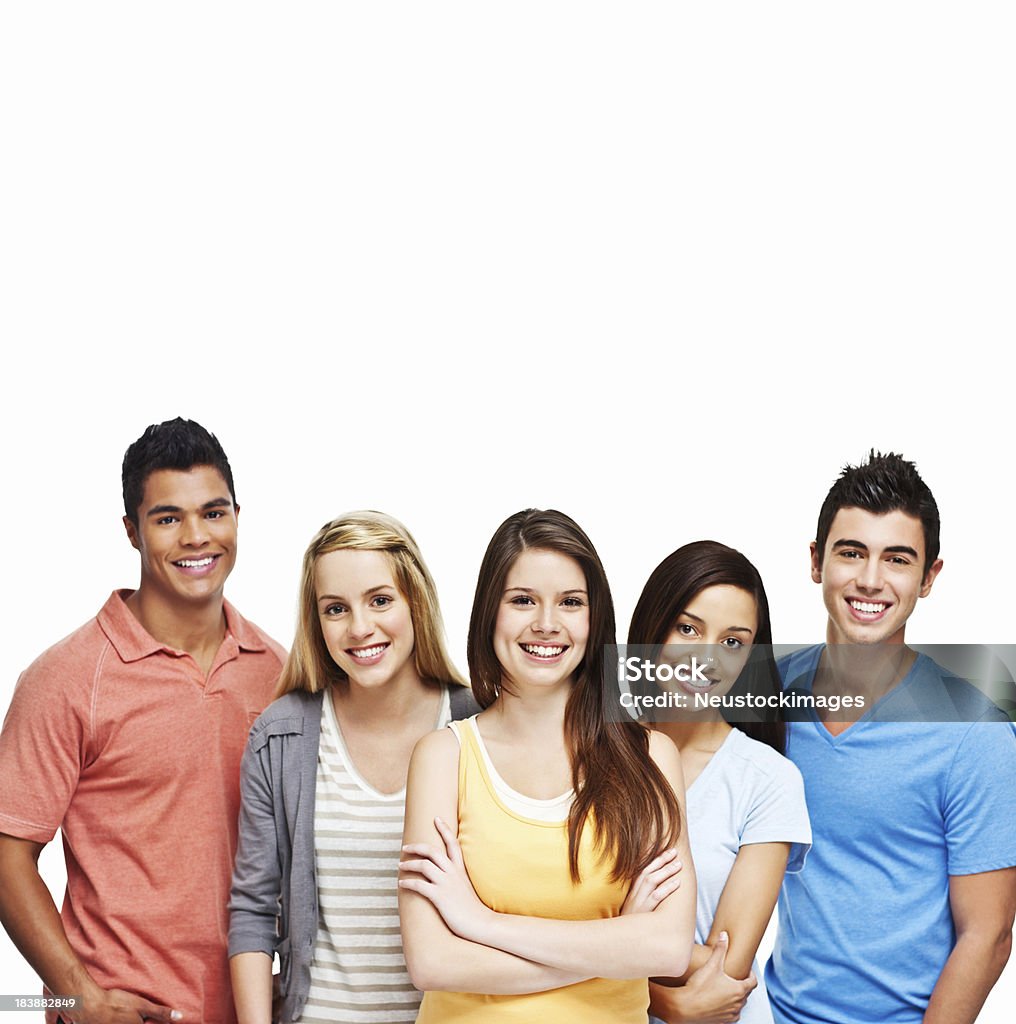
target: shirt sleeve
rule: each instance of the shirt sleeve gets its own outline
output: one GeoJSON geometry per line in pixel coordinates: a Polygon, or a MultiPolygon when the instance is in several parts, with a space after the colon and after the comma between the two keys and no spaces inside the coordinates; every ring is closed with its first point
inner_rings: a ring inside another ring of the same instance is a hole
{"type": "Polygon", "coordinates": [[[803,779],[796,765],[776,753],[766,771],[759,773],[757,787],[740,836],[740,845],[774,842],[790,842],[791,848],[786,871],[790,873],[800,872],[811,846],[812,836],[805,798],[803,779]]]}
{"type": "Polygon", "coordinates": [[[0,735],[0,832],[20,838],[42,843],[50,843],[61,824],[75,791],[82,768],[87,763],[90,726],[90,688],[64,659],[47,652],[22,674],[17,683],[0,735]]]}
{"type": "Polygon", "coordinates": [[[272,957],[279,943],[277,926],[282,885],[282,874],[276,829],[286,825],[276,821],[276,802],[270,775],[260,754],[268,735],[262,735],[260,748],[255,737],[249,740],[241,764],[241,805],[238,830],[238,844],[231,887],[228,955],[232,957],[242,952],[262,952],[272,957]]]}
{"type": "Polygon", "coordinates": [[[970,725],[956,752],[947,780],[943,809],[949,875],[966,875],[1016,866],[1016,741],[1011,724],[982,721],[970,725]]]}

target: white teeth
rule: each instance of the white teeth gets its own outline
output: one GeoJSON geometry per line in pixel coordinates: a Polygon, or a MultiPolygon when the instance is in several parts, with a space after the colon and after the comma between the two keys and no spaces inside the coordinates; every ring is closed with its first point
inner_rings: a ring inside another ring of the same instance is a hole
{"type": "Polygon", "coordinates": [[[860,612],[874,614],[881,613],[886,607],[886,603],[876,603],[856,601],[849,601],[851,607],[860,612]]]}
{"type": "Polygon", "coordinates": [[[527,644],[521,645],[526,652],[539,657],[551,658],[560,655],[566,648],[562,646],[546,646],[527,644]]]}
{"type": "Polygon", "coordinates": [[[368,648],[352,649],[349,652],[355,657],[363,659],[369,659],[378,656],[385,650],[388,645],[384,644],[368,648]]]}
{"type": "Polygon", "coordinates": [[[175,564],[181,567],[190,568],[195,568],[204,567],[210,565],[214,560],[212,556],[200,559],[185,559],[176,561],[175,564]]]}

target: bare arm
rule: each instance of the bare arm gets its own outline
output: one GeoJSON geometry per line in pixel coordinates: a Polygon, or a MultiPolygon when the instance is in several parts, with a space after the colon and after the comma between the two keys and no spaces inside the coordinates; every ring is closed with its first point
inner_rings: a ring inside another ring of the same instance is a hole
{"type": "MultiPolygon", "coordinates": [[[[685,865],[681,887],[666,897],[652,913],[583,921],[563,920],[495,913],[478,901],[468,885],[456,885],[454,866],[444,854],[444,837],[440,844],[414,844],[413,854],[424,859],[412,862],[420,878],[402,882],[433,899],[440,890],[440,910],[450,929],[459,936],[562,971],[586,976],[623,979],[684,972],[688,961],[694,933],[695,890],[686,830],[682,830],[677,852],[685,865]]],[[[682,801],[684,790],[679,756],[671,740],[654,732],[650,739],[650,752],[682,801]]]]}
{"type": "Polygon", "coordinates": [[[178,1012],[118,989],[104,990],[96,983],[69,944],[58,912],[47,887],[39,874],[37,863],[44,844],[0,833],[0,919],[12,941],[53,994],[79,996],[83,1002],[76,1010],[61,1010],[61,1017],[76,1024],[137,1024],[141,1016],[167,1021],[182,1019],[178,1012]]]}
{"type": "Polygon", "coordinates": [[[247,952],[234,955],[230,960],[230,971],[238,1024],[271,1024],[272,990],[272,958],[261,952],[247,952]]]}
{"type": "Polygon", "coordinates": [[[925,1024],[973,1024],[988,994],[1006,965],[1011,951],[1013,922],[1016,911],[1016,866],[999,870],[969,875],[951,876],[949,880],[950,906],[957,933],[957,941],[934,988],[924,1019],[925,1024]]]}
{"type": "Polygon", "coordinates": [[[720,1021],[737,1019],[729,1016],[733,1007],[740,1008],[757,983],[750,972],[760,942],[775,907],[790,851],[789,843],[748,844],[740,849],[723,890],[706,944],[694,948],[690,970],[680,981],[683,987],[650,986],[654,1014],[667,1021],[720,1021]],[[718,959],[715,954],[722,933],[730,937],[718,959]]]}
{"type": "MultiPolygon", "coordinates": [[[[738,1020],[750,993],[758,984],[753,975],[744,980],[733,979],[725,972],[725,961],[728,945],[728,934],[724,932],[718,936],[706,962],[696,969],[686,985],[674,988],[650,983],[650,1012],[669,1024],[728,1024],[738,1020]]],[[[698,945],[697,949],[710,949],[698,945]]]]}
{"type": "MultiPolygon", "coordinates": [[[[683,973],[688,963],[694,937],[695,891],[692,862],[686,828],[682,828],[678,846],[680,858],[686,866],[681,888],[665,899],[653,913],[584,921],[558,920],[491,913],[484,916],[475,939],[561,969],[587,972],[596,977],[619,979],[683,973]]],[[[650,735],[650,754],[677,794],[683,810],[684,794],[683,774],[678,753],[671,740],[653,731],[650,735]]]]}
{"type": "Polygon", "coordinates": [[[722,893],[706,945],[713,948],[720,933],[726,931],[729,936],[729,947],[726,958],[726,971],[732,978],[745,979],[749,976],[760,942],[773,913],[784,876],[790,852],[790,843],[761,843],[741,846],[722,893]]]}
{"type": "MultiPolygon", "coordinates": [[[[412,983],[421,991],[440,990],[495,994],[517,994],[544,991],[584,980],[593,975],[562,971],[457,936],[447,926],[431,901],[400,884],[399,907],[404,951],[412,983]]],[[[457,817],[458,742],[446,728],[425,736],[416,746],[409,768],[404,838],[407,843],[443,844],[434,824],[435,817],[442,817],[454,830],[457,817]]]]}

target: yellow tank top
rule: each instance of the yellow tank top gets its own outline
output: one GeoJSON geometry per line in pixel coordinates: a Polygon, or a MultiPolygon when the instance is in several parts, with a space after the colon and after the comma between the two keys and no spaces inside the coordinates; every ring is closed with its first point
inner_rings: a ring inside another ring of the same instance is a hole
{"type": "MultiPolygon", "coordinates": [[[[494,911],[537,917],[584,920],[617,916],[629,885],[609,881],[609,868],[597,856],[590,827],[585,829],[579,845],[580,884],[573,884],[568,867],[567,823],[542,822],[521,816],[507,807],[497,795],[479,750],[475,720],[455,724],[460,740],[458,783],[458,836],[467,869],[479,898],[494,911]]],[[[524,995],[488,995],[431,991],[425,994],[416,1024],[467,1024],[508,1021],[518,1024],[646,1024],[649,992],[646,978],[631,980],[592,979],[562,988],[524,995]]]]}

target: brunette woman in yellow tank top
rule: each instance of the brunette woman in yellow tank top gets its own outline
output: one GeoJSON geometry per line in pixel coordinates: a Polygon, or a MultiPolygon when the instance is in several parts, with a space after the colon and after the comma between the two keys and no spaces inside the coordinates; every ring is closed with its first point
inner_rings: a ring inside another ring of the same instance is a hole
{"type": "Polygon", "coordinates": [[[673,742],[634,723],[607,720],[601,679],[605,645],[615,642],[613,606],[602,565],[586,534],[562,512],[530,510],[511,516],[492,537],[480,570],[469,629],[468,658],[474,693],[484,712],[468,721],[426,737],[416,746],[409,772],[400,907],[405,955],[414,984],[426,992],[417,1024],[513,1021],[565,1024],[646,1024],[649,976],[680,976],[687,969],[694,933],[695,897],[694,872],[682,823],[684,791],[680,760],[673,742]]]}

